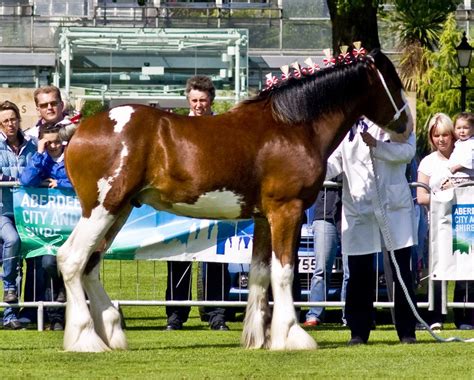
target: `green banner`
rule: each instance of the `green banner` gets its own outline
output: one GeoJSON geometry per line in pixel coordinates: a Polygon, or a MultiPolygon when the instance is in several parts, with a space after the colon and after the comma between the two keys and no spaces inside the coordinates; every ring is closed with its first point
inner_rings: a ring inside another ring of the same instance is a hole
{"type": "Polygon", "coordinates": [[[56,254],[57,250],[66,240],[77,223],[81,215],[81,209],[80,204],[73,190],[63,189],[64,190],[43,188],[16,188],[13,190],[15,222],[21,239],[21,251],[23,256],[28,258],[48,254],[56,254]]]}

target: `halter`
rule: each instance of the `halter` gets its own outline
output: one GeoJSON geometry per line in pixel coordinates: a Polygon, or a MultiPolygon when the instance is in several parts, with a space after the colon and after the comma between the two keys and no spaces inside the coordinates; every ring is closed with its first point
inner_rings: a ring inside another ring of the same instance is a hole
{"type": "Polygon", "coordinates": [[[394,116],[390,122],[392,122],[397,121],[400,117],[402,112],[404,112],[408,105],[409,104],[405,101],[404,100],[403,106],[399,109],[396,104],[391,94],[385,81],[383,76],[379,70],[377,69],[378,74],[382,84],[387,94],[387,95],[391,102],[394,108],[395,112],[394,116]]]}

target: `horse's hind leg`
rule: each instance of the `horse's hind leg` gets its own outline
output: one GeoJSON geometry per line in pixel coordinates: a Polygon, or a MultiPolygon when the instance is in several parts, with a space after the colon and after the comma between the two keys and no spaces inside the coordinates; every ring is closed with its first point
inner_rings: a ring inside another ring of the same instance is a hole
{"type": "MultiPolygon", "coordinates": [[[[90,302],[90,309],[94,324],[95,331],[111,349],[126,349],[127,345],[126,338],[121,323],[121,317],[119,311],[114,307],[99,278],[100,262],[100,257],[102,252],[94,252],[90,259],[83,276],[83,281],[84,287],[90,302]]],[[[100,249],[105,252],[127,219],[132,207],[129,206],[121,212],[114,224],[110,228],[105,236],[105,246],[100,249]]]]}
{"type": "Polygon", "coordinates": [[[114,222],[116,217],[110,214],[102,207],[98,206],[92,212],[89,218],[81,218],[69,238],[59,250],[57,255],[58,265],[64,280],[67,294],[66,323],[64,338],[64,347],[66,351],[89,352],[102,352],[110,349],[95,331],[93,321],[87,305],[81,278],[91,254],[98,247],[106,232],[114,222]]]}
{"type": "Polygon", "coordinates": [[[254,242],[251,267],[249,281],[249,293],[242,337],[241,341],[243,346],[247,348],[260,348],[267,347],[269,338],[270,316],[271,315],[268,300],[268,289],[270,281],[270,268],[271,244],[270,229],[267,219],[255,219],[254,242]]]}
{"type": "Polygon", "coordinates": [[[270,348],[273,350],[281,350],[286,349],[290,350],[309,349],[313,349],[317,347],[316,343],[312,337],[300,327],[297,320],[293,303],[292,288],[294,273],[293,269],[294,263],[294,255],[297,245],[297,239],[299,235],[300,221],[302,211],[297,203],[293,202],[279,206],[274,212],[269,215],[271,230],[273,254],[272,252],[271,275],[271,280],[274,303],[271,326],[271,339],[270,348]]]}

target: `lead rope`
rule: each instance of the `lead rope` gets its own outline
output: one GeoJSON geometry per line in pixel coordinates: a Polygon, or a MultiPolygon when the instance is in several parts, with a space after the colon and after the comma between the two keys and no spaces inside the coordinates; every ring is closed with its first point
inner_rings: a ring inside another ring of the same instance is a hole
{"type": "Polygon", "coordinates": [[[373,168],[377,202],[381,212],[382,222],[380,228],[390,254],[391,259],[394,265],[397,277],[404,293],[407,301],[415,317],[427,330],[434,339],[441,342],[451,342],[455,341],[464,342],[474,342],[474,338],[469,339],[465,339],[458,337],[443,338],[433,332],[429,325],[421,318],[409,294],[407,287],[402,278],[399,266],[396,260],[393,246],[392,237],[388,225],[388,219],[385,210],[382,206],[381,201],[381,197],[379,185],[377,178],[375,163],[373,155],[373,148],[369,147],[370,156],[372,168],[373,168]]]}

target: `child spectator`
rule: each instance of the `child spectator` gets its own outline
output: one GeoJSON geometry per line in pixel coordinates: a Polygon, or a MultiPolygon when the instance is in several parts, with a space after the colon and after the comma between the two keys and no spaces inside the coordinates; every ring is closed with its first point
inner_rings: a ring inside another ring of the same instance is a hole
{"type": "MultiPolygon", "coordinates": [[[[72,188],[72,185],[67,176],[64,164],[64,146],[59,136],[60,126],[51,123],[47,123],[40,126],[39,131],[38,151],[33,156],[21,175],[20,180],[21,184],[25,186],[45,186],[51,188],[72,188]]],[[[45,299],[49,301],[66,302],[65,296],[64,283],[58,272],[56,257],[52,255],[44,255],[42,258],[42,266],[46,274],[45,299]]],[[[47,308],[46,312],[51,325],[51,330],[60,331],[64,329],[64,309],[60,308],[47,308]]]]}
{"type": "Polygon", "coordinates": [[[471,180],[474,180],[474,114],[467,112],[462,112],[456,117],[454,125],[454,131],[457,139],[454,150],[449,160],[449,168],[454,178],[451,179],[454,185],[471,180]]]}

